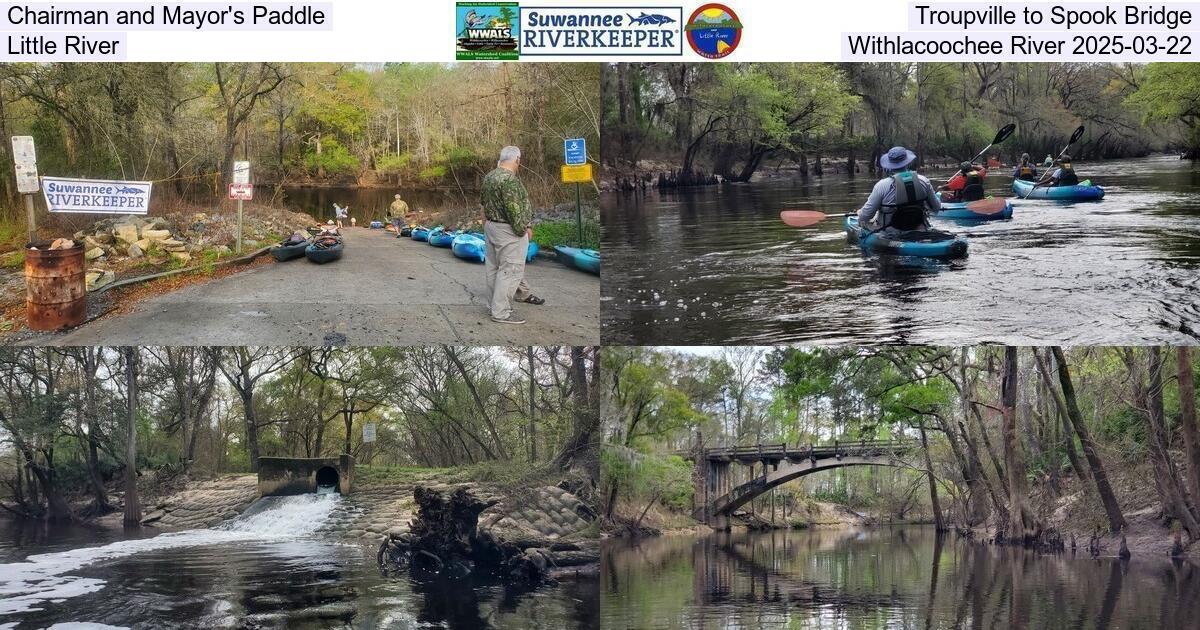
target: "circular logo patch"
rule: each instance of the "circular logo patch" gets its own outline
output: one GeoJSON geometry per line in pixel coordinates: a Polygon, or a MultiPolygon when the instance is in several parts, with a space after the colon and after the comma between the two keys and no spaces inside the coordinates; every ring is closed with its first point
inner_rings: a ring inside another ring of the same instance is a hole
{"type": "Polygon", "coordinates": [[[719,59],[731,54],[737,47],[741,38],[742,24],[731,8],[718,3],[709,3],[700,7],[692,14],[685,26],[688,41],[692,49],[698,54],[709,59],[719,59]]]}

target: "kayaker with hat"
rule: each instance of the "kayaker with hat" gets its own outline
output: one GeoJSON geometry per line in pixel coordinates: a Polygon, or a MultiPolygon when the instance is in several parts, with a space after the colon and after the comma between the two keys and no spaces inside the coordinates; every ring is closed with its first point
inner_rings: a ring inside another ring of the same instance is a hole
{"type": "Polygon", "coordinates": [[[930,181],[925,177],[908,168],[916,159],[916,154],[898,145],[879,158],[879,165],[889,175],[875,184],[866,202],[858,212],[859,224],[874,231],[892,230],[897,231],[922,230],[929,228],[926,213],[940,211],[941,203],[930,181]]]}
{"type": "Polygon", "coordinates": [[[959,164],[959,171],[955,173],[942,189],[950,194],[943,194],[941,198],[946,201],[969,202],[981,200],[986,196],[984,185],[987,173],[986,168],[965,161],[959,164]]]}

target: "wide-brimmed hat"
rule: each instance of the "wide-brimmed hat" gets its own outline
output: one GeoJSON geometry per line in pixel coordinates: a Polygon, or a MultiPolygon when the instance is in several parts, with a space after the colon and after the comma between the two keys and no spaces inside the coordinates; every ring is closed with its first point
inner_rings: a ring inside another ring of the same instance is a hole
{"type": "Polygon", "coordinates": [[[879,165],[886,170],[898,170],[906,167],[916,160],[916,154],[909,150],[900,146],[892,147],[886,154],[880,156],[879,161],[879,165]]]}

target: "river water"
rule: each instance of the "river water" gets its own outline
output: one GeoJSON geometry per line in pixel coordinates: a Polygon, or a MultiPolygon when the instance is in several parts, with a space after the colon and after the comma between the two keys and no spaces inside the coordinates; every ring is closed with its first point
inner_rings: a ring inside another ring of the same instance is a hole
{"type": "MultiPolygon", "coordinates": [[[[934,226],[967,236],[970,258],[944,263],[868,255],[846,243],[839,216],[860,206],[876,179],[866,174],[712,187],[650,195],[606,194],[602,200],[603,244],[606,258],[602,296],[603,334],[606,342],[621,344],[772,344],[786,342],[825,344],[912,343],[949,344],[1196,344],[1200,336],[1200,167],[1172,156],[1078,164],[1080,175],[1106,188],[1106,199],[1096,202],[1016,201],[1013,220],[970,224],[935,219],[934,226]],[[805,230],[787,227],[777,218],[781,209],[813,209],[837,216],[805,230]]],[[[1009,172],[998,172],[989,179],[989,194],[1011,197],[1009,172]]],[[[933,171],[935,185],[949,173],[933,171]]]]}
{"type": "Polygon", "coordinates": [[[323,533],[323,525],[354,508],[337,495],[265,498],[240,517],[215,528],[130,537],[118,532],[100,532],[80,528],[32,529],[13,525],[0,533],[0,628],[42,628],[60,624],[94,624],[130,628],[353,628],[542,629],[591,628],[597,627],[597,581],[593,578],[572,579],[541,587],[507,586],[494,581],[417,583],[406,577],[384,577],[376,565],[375,550],[336,542],[323,533]]]}
{"type": "MultiPolygon", "coordinates": [[[[375,220],[384,221],[389,214],[389,206],[399,193],[413,211],[439,212],[448,208],[478,207],[478,193],[470,190],[460,191],[456,189],[436,190],[416,190],[391,188],[342,186],[338,187],[309,187],[285,186],[283,202],[289,210],[306,213],[322,221],[334,218],[333,203],[350,207],[349,215],[362,224],[375,220]]],[[[270,188],[264,188],[263,193],[268,195],[270,188]]]]}
{"type": "Polygon", "coordinates": [[[855,530],[813,530],[675,535],[638,541],[606,540],[602,558],[601,626],[604,630],[685,628],[692,630],[724,628],[921,629],[971,628],[976,629],[1194,629],[1200,616],[1200,568],[1187,563],[1173,564],[1162,558],[1126,561],[1070,555],[1038,555],[1021,549],[998,548],[946,535],[938,538],[930,526],[855,530]]]}

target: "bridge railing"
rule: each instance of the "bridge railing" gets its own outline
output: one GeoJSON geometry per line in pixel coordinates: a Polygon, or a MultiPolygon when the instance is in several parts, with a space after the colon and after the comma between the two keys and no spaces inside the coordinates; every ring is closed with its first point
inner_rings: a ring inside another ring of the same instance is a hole
{"type": "Polygon", "coordinates": [[[866,453],[899,452],[908,450],[916,446],[917,442],[908,440],[861,440],[844,442],[836,441],[831,445],[791,445],[784,443],[710,448],[704,450],[704,458],[712,460],[750,460],[773,459],[816,458],[857,455],[866,453]]]}

